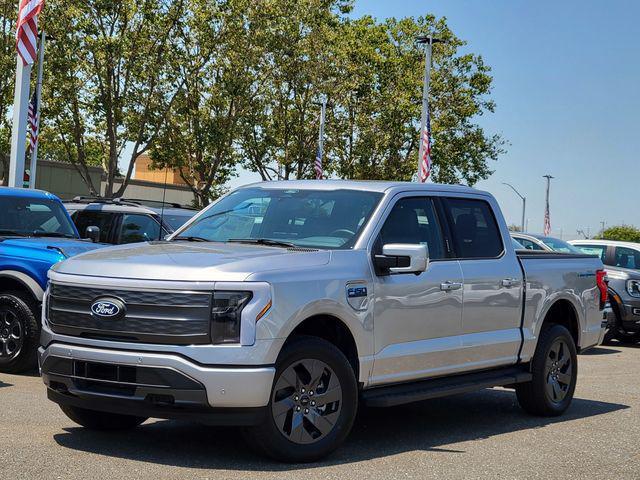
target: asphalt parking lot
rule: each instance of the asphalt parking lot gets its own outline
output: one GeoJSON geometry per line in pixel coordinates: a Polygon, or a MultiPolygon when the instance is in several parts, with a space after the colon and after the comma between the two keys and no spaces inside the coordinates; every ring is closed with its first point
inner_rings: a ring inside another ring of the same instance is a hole
{"type": "Polygon", "coordinates": [[[579,380],[574,403],[566,415],[556,419],[542,419],[528,416],[521,411],[511,391],[496,389],[388,409],[367,409],[362,411],[346,444],[326,461],[309,465],[281,465],[261,458],[248,451],[237,431],[169,421],[151,421],[129,433],[97,433],[78,428],[61,413],[56,405],[47,400],[41,379],[35,375],[23,376],[0,375],[0,478],[5,479],[97,479],[270,478],[377,479],[404,478],[640,478],[640,349],[613,344],[595,349],[579,358],[579,380]]]}

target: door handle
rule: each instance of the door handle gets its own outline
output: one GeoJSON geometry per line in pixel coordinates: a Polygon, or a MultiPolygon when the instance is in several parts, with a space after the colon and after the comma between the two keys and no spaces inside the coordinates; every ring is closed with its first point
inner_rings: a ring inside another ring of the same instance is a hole
{"type": "Polygon", "coordinates": [[[441,283],[440,288],[443,291],[451,291],[458,290],[462,288],[463,284],[459,282],[445,281],[447,282],[441,283]]]}
{"type": "Polygon", "coordinates": [[[510,288],[518,285],[519,284],[519,280],[512,278],[502,279],[501,283],[503,287],[510,288]]]}

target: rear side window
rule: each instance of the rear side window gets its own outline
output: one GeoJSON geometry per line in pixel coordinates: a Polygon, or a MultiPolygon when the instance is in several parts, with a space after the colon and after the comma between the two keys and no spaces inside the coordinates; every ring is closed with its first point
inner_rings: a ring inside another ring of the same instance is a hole
{"type": "Polygon", "coordinates": [[[522,245],[526,248],[524,249],[539,251],[543,251],[544,249],[536,243],[530,240],[524,238],[518,237],[517,236],[517,241],[522,245]]]}
{"type": "Polygon", "coordinates": [[[155,219],[148,215],[134,214],[125,214],[123,217],[119,243],[123,244],[159,240],[161,239],[160,230],[160,225],[155,219]]]}
{"type": "Polygon", "coordinates": [[[615,266],[623,268],[634,269],[640,269],[640,252],[634,249],[623,247],[615,247],[615,266]]]}
{"type": "Polygon", "coordinates": [[[397,243],[410,244],[421,244],[428,246],[430,259],[444,259],[443,237],[437,220],[433,203],[428,197],[413,197],[399,199],[389,214],[380,232],[379,238],[381,247],[387,244],[397,243]]]}
{"type": "Polygon", "coordinates": [[[604,264],[605,260],[607,247],[603,245],[585,245],[581,244],[576,246],[579,250],[585,254],[590,255],[598,256],[603,262],[604,264]]]}
{"type": "Polygon", "coordinates": [[[107,212],[97,211],[85,210],[83,211],[78,211],[72,214],[72,218],[80,234],[81,238],[86,238],[86,228],[90,226],[97,226],[100,230],[100,242],[109,243],[109,235],[116,215],[107,212]]]}
{"type": "Polygon", "coordinates": [[[491,208],[487,202],[480,200],[457,198],[450,198],[445,200],[444,205],[450,220],[457,258],[495,258],[501,255],[504,249],[500,232],[491,208]]]}

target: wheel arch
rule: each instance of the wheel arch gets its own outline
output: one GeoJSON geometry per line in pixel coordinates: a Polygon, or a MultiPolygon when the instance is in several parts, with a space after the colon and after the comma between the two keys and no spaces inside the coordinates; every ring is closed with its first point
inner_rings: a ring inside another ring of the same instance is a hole
{"type": "Polygon", "coordinates": [[[6,270],[4,271],[0,271],[0,292],[13,290],[22,291],[30,294],[33,299],[36,303],[41,303],[44,295],[44,291],[37,281],[28,275],[22,272],[11,270],[6,270]]]}
{"type": "Polygon", "coordinates": [[[563,298],[559,298],[549,308],[546,313],[543,321],[541,325],[541,331],[546,325],[555,324],[564,326],[571,334],[574,340],[577,349],[579,349],[581,338],[581,327],[578,312],[574,304],[570,300],[563,298]]]}
{"type": "Polygon", "coordinates": [[[360,366],[357,343],[354,336],[346,322],[334,315],[330,314],[315,314],[304,319],[292,330],[285,341],[285,345],[290,342],[296,337],[304,335],[320,338],[331,343],[339,349],[345,356],[354,370],[354,372],[357,380],[360,374],[360,366]]]}

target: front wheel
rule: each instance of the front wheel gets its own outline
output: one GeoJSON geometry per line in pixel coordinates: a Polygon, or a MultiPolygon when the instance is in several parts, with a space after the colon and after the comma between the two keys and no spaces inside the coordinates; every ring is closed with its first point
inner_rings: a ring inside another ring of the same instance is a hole
{"type": "Polygon", "coordinates": [[[36,352],[39,341],[40,330],[39,309],[27,294],[18,291],[0,292],[0,372],[11,373],[19,373],[36,368],[36,352]]]}
{"type": "Polygon", "coordinates": [[[310,462],[320,459],[334,450],[345,440],[351,429],[357,412],[358,392],[354,371],[344,354],[329,342],[313,337],[299,337],[284,348],[277,362],[273,387],[265,421],[261,425],[246,430],[246,439],[260,451],[277,460],[289,462],[310,462]]]}
{"type": "Polygon", "coordinates": [[[82,426],[89,429],[111,431],[132,429],[143,423],[148,418],[97,411],[66,405],[60,405],[61,409],[69,419],[82,426]]]}
{"type": "Polygon", "coordinates": [[[573,398],[577,377],[577,353],[574,340],[570,333],[563,325],[552,325],[543,328],[531,365],[532,381],[516,385],[517,398],[522,408],[531,414],[543,416],[557,416],[562,414],[569,406],[573,398]]]}

